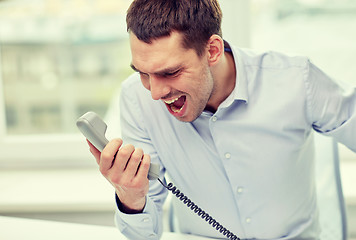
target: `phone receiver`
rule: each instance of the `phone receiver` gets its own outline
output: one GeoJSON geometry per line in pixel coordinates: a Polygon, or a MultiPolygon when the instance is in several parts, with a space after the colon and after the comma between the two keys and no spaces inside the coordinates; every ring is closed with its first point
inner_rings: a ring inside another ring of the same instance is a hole
{"type": "MultiPolygon", "coordinates": [[[[101,152],[108,143],[109,142],[106,138],[105,135],[107,128],[106,124],[96,113],[92,112],[87,112],[78,119],[76,123],[77,126],[84,136],[101,152]]],[[[159,164],[151,163],[148,174],[148,180],[156,180],[159,176],[160,167],[159,164]]]]}

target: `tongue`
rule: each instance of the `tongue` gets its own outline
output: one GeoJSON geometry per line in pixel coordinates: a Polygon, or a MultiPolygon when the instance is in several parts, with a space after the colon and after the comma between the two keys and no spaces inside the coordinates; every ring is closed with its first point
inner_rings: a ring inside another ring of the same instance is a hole
{"type": "Polygon", "coordinates": [[[186,97],[185,96],[181,96],[178,100],[173,103],[172,105],[178,109],[179,109],[184,105],[186,97]]]}

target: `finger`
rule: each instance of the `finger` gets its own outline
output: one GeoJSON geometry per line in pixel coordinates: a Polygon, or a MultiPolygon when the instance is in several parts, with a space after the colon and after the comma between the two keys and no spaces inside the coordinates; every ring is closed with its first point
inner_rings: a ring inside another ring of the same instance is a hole
{"type": "Polygon", "coordinates": [[[131,179],[135,177],[139,167],[144,154],[143,155],[143,150],[140,148],[136,148],[132,154],[129,161],[128,162],[125,171],[125,175],[131,179]]]}
{"type": "Polygon", "coordinates": [[[136,175],[136,179],[139,181],[142,181],[147,180],[148,182],[148,174],[150,166],[151,161],[150,156],[151,155],[145,154],[144,155],[141,161],[140,166],[138,170],[136,175]]]}
{"type": "Polygon", "coordinates": [[[101,172],[105,175],[106,172],[111,169],[115,160],[115,156],[120,148],[122,144],[122,140],[118,138],[110,141],[103,150],[101,154],[99,165],[100,169],[101,172]]]}
{"type": "Polygon", "coordinates": [[[89,150],[96,160],[97,164],[99,164],[100,160],[100,158],[101,152],[97,149],[96,148],[89,140],[86,140],[90,148],[89,150]]]}
{"type": "Polygon", "coordinates": [[[133,152],[134,152],[135,148],[133,145],[129,144],[124,146],[117,152],[117,154],[115,160],[115,161],[112,168],[114,169],[113,171],[113,175],[114,174],[122,175],[125,170],[128,163],[133,152]]]}

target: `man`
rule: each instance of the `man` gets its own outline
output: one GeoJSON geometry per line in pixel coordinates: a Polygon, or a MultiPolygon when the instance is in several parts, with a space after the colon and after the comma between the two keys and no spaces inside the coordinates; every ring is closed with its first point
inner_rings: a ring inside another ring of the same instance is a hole
{"type": "MultiPolygon", "coordinates": [[[[305,57],[290,57],[274,52],[258,53],[233,47],[223,40],[220,28],[221,12],[217,0],[134,0],[128,11],[127,21],[132,57],[132,68],[137,72],[123,84],[120,103],[122,139],[111,140],[102,153],[90,145],[102,173],[115,188],[118,208],[115,221],[118,227],[129,239],[158,239],[162,233],[162,205],[168,192],[158,181],[148,181],[147,176],[150,162],[160,163],[161,168],[160,179],[164,179],[164,173],[193,201],[241,239],[318,239],[319,230],[313,166],[313,130],[332,136],[356,152],[356,90],[344,91],[305,57]]],[[[224,237],[193,213],[186,219],[181,219],[180,226],[183,232],[210,237],[224,237]]]]}

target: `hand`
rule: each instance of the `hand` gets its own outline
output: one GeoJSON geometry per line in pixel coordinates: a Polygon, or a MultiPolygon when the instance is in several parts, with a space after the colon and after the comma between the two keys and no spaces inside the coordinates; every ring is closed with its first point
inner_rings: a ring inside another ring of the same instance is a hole
{"type": "Polygon", "coordinates": [[[88,140],[90,151],[95,158],[99,166],[100,171],[107,180],[114,186],[117,195],[122,205],[122,211],[126,213],[137,213],[142,211],[146,203],[146,196],[148,192],[149,184],[147,176],[150,165],[150,155],[144,154],[142,149],[136,148],[132,145],[126,145],[121,147],[122,143],[123,143],[121,139],[114,139],[108,143],[101,154],[88,140]]]}

